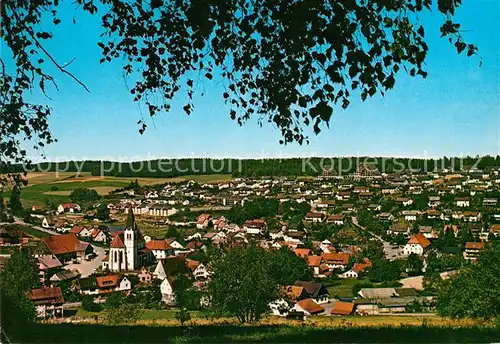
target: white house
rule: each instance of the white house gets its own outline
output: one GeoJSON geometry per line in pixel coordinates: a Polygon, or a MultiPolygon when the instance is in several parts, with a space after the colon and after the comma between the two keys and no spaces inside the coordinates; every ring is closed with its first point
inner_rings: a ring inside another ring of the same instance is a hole
{"type": "Polygon", "coordinates": [[[51,228],[55,225],[55,221],[52,217],[46,216],[45,216],[42,221],[42,227],[45,228],[51,228]]]}
{"type": "Polygon", "coordinates": [[[461,207],[469,207],[470,205],[470,199],[467,197],[457,197],[456,199],[455,197],[455,202],[456,206],[461,207]]]}
{"type": "Polygon", "coordinates": [[[169,255],[174,255],[174,249],[167,244],[164,240],[150,240],[146,242],[146,248],[150,250],[153,254],[154,255],[156,260],[166,259],[169,255]]]}
{"type": "Polygon", "coordinates": [[[81,209],[81,208],[78,204],[70,203],[62,203],[64,204],[60,204],[57,209],[57,213],[61,214],[62,213],[66,212],[73,213],[79,212],[81,209]]]}
{"type": "Polygon", "coordinates": [[[92,240],[97,242],[101,242],[103,243],[107,242],[107,238],[108,239],[104,231],[103,231],[99,229],[94,229],[91,234],[92,240]]]}
{"type": "Polygon", "coordinates": [[[162,261],[158,261],[157,265],[154,272],[153,273],[153,278],[161,280],[162,282],[160,285],[160,289],[162,296],[162,301],[166,303],[167,304],[171,304],[175,301],[173,289],[171,284],[168,280],[162,261]]]}
{"type": "Polygon", "coordinates": [[[260,234],[264,234],[267,230],[267,223],[263,220],[248,220],[244,223],[243,227],[247,234],[254,235],[260,234]]]}
{"type": "Polygon", "coordinates": [[[409,255],[413,253],[419,255],[423,255],[425,251],[431,244],[430,242],[423,234],[419,233],[412,236],[408,242],[404,247],[403,250],[403,254],[405,255],[409,255]]]}
{"type": "Polygon", "coordinates": [[[204,264],[200,263],[193,272],[195,279],[207,279],[210,275],[206,268],[204,264]]]}
{"type": "Polygon", "coordinates": [[[329,215],[327,218],[327,223],[332,223],[336,225],[344,225],[345,215],[343,214],[338,214],[336,215],[329,215]]]}
{"type": "Polygon", "coordinates": [[[402,213],[404,216],[405,221],[412,222],[412,221],[416,221],[418,217],[420,214],[420,212],[415,210],[410,210],[406,211],[403,211],[402,213]]]}
{"type": "Polygon", "coordinates": [[[169,305],[174,303],[175,302],[175,298],[172,286],[167,277],[162,282],[160,286],[160,290],[162,295],[162,301],[169,305]]]}

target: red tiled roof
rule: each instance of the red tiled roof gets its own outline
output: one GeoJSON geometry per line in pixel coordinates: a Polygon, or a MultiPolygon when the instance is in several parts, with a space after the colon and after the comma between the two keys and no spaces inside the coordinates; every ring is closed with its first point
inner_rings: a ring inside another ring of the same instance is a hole
{"type": "Polygon", "coordinates": [[[146,248],[150,249],[151,250],[167,250],[168,248],[168,244],[163,240],[151,240],[146,243],[146,248]]]}
{"type": "Polygon", "coordinates": [[[324,308],[317,304],[313,299],[309,298],[297,302],[297,303],[300,307],[306,311],[311,314],[315,314],[320,313],[324,311],[324,308]]]}
{"type": "Polygon", "coordinates": [[[89,244],[80,242],[74,233],[67,233],[69,234],[55,235],[49,237],[41,238],[53,255],[77,252],[85,251],[89,244]]]}
{"type": "Polygon", "coordinates": [[[72,227],[71,232],[71,233],[78,234],[85,228],[82,226],[81,226],[76,225],[72,227]]]}
{"type": "Polygon", "coordinates": [[[105,275],[107,276],[102,276],[96,277],[96,281],[99,288],[113,287],[117,285],[120,278],[120,276],[118,275],[105,275]]]}
{"type": "Polygon", "coordinates": [[[311,266],[320,266],[321,262],[321,256],[308,256],[308,265],[311,266]]]}
{"type": "Polygon", "coordinates": [[[495,224],[490,227],[490,232],[495,233],[500,233],[500,224],[495,224]]]}
{"type": "Polygon", "coordinates": [[[125,246],[120,236],[121,235],[115,235],[112,241],[111,240],[110,248],[125,248],[125,246]]]}
{"type": "Polygon", "coordinates": [[[300,298],[304,290],[304,288],[300,286],[286,286],[283,288],[283,292],[291,299],[289,300],[295,301],[300,298]]]}
{"type": "Polygon", "coordinates": [[[303,258],[309,256],[309,255],[311,252],[311,250],[306,248],[296,248],[295,250],[295,254],[303,258]]]}
{"type": "Polygon", "coordinates": [[[372,266],[372,264],[367,258],[364,263],[355,263],[352,270],[356,272],[357,273],[363,272],[365,269],[372,266]]]}
{"type": "Polygon", "coordinates": [[[331,314],[334,315],[351,315],[354,309],[354,303],[349,302],[337,301],[331,310],[331,314]]]}
{"type": "Polygon", "coordinates": [[[465,249],[472,249],[481,250],[485,248],[485,243],[483,242],[466,242],[465,247],[465,249]]]}
{"type": "Polygon", "coordinates": [[[60,304],[64,303],[64,301],[61,289],[58,287],[45,287],[41,288],[37,288],[33,289],[29,292],[28,298],[36,304],[60,304]]]}
{"type": "Polygon", "coordinates": [[[187,266],[190,270],[194,271],[198,266],[199,264],[200,266],[200,262],[199,262],[195,260],[186,260],[187,264],[187,266]]]}
{"type": "Polygon", "coordinates": [[[420,233],[412,236],[408,242],[408,244],[418,244],[424,248],[426,248],[431,245],[430,241],[422,234],[420,233]]]}
{"type": "Polygon", "coordinates": [[[350,255],[346,253],[322,253],[322,258],[327,264],[332,263],[337,263],[345,265],[348,264],[349,259],[350,255]]]}
{"type": "Polygon", "coordinates": [[[64,203],[60,205],[64,206],[62,207],[65,209],[75,208],[77,205],[73,203],[64,203]]]}

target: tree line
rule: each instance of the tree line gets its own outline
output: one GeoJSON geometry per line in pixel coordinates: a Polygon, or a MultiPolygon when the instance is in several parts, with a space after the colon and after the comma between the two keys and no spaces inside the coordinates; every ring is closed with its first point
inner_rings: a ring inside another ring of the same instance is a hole
{"type": "MultiPolygon", "coordinates": [[[[63,171],[70,172],[89,172],[95,176],[140,177],[173,177],[185,175],[214,174],[230,174],[235,177],[290,176],[313,176],[322,175],[325,168],[331,175],[348,174],[356,172],[358,165],[374,165],[380,172],[393,173],[402,172],[406,170],[425,171],[439,171],[443,169],[450,169],[458,171],[473,167],[480,169],[496,167],[500,166],[500,156],[496,156],[456,157],[445,157],[438,159],[424,159],[369,157],[342,157],[322,158],[318,157],[306,158],[262,159],[163,159],[129,162],[99,161],[95,160],[39,163],[30,166],[31,170],[47,172],[63,171]]],[[[0,167],[0,172],[23,172],[23,165],[4,165],[0,167]]]]}

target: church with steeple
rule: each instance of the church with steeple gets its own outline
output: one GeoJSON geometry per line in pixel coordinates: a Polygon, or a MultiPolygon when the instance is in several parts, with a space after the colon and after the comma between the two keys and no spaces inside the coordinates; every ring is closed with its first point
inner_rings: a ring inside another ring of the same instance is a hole
{"type": "Polygon", "coordinates": [[[135,217],[131,207],[129,207],[128,211],[126,224],[124,230],[114,235],[110,245],[109,256],[109,270],[114,271],[133,271],[138,269],[142,266],[149,265],[153,260],[153,256],[151,251],[145,247],[145,241],[141,232],[135,222],[135,217]]]}

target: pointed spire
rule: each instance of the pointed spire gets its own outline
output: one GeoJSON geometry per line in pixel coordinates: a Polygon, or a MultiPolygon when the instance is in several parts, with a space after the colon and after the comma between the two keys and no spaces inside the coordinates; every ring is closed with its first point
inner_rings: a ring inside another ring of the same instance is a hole
{"type": "Polygon", "coordinates": [[[130,204],[128,210],[127,218],[125,226],[126,228],[130,228],[135,229],[135,218],[132,207],[130,204]]]}

